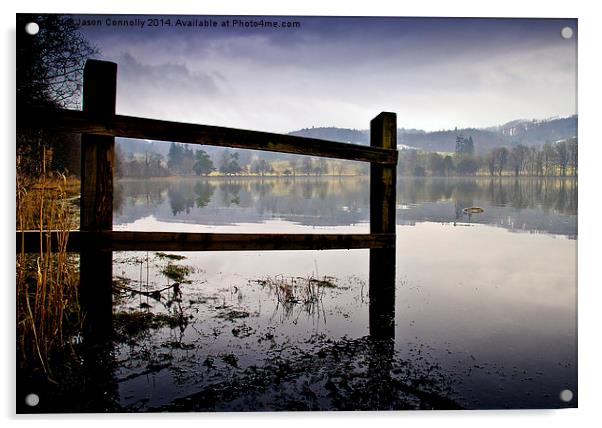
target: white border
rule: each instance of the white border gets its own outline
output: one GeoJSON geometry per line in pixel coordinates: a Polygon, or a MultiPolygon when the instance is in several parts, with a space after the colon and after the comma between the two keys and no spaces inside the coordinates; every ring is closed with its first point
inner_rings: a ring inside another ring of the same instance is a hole
{"type": "Polygon", "coordinates": [[[597,419],[598,398],[600,394],[599,341],[601,286],[597,269],[600,237],[599,226],[599,178],[596,173],[602,156],[602,139],[597,138],[602,128],[600,117],[600,45],[600,17],[594,9],[595,2],[574,1],[544,1],[508,0],[496,3],[469,0],[404,2],[393,3],[379,0],[358,3],[309,0],[292,2],[255,0],[251,1],[205,1],[197,3],[185,0],[139,1],[106,0],[102,2],[24,0],[17,2],[3,2],[2,11],[3,59],[0,71],[4,97],[1,104],[3,124],[1,200],[4,208],[2,212],[3,272],[2,290],[4,338],[2,342],[2,368],[0,392],[1,414],[8,423],[23,422],[32,425],[61,426],[84,423],[93,426],[135,419],[149,426],[163,426],[168,420],[189,421],[211,426],[233,425],[256,426],[276,425],[298,426],[336,424],[360,426],[374,419],[380,424],[394,426],[417,423],[433,426],[469,426],[506,427],[517,422],[550,427],[589,426],[597,419]],[[579,18],[579,135],[582,145],[580,153],[579,234],[579,409],[556,411],[500,411],[355,413],[215,414],[121,415],[14,417],[14,291],[13,236],[14,220],[14,146],[15,12],[66,13],[227,14],[401,16],[548,17],[579,18]]]}

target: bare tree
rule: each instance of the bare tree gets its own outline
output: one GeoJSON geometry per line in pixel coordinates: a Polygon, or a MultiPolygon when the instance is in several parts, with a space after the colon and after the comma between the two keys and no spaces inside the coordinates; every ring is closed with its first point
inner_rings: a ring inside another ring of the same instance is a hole
{"type": "Polygon", "coordinates": [[[549,143],[546,143],[543,147],[543,160],[545,172],[545,175],[549,176],[550,175],[554,175],[555,171],[555,167],[556,153],[553,146],[549,143]]]}
{"type": "MultiPolygon", "coordinates": [[[[16,85],[17,106],[28,105],[38,105],[79,109],[83,71],[86,60],[99,51],[77,32],[77,28],[69,17],[57,15],[45,15],[17,14],[16,85]],[[36,22],[41,30],[35,35],[30,35],[25,32],[25,25],[30,22],[36,22]]],[[[37,175],[43,158],[50,161],[52,169],[75,173],[79,172],[79,138],[71,134],[52,133],[19,129],[17,133],[17,154],[21,160],[21,172],[30,175],[37,175]]]]}
{"type": "Polygon", "coordinates": [[[338,161],[334,163],[334,172],[340,177],[342,176],[345,171],[345,169],[346,165],[344,161],[338,161]]]}
{"type": "Polygon", "coordinates": [[[491,176],[495,176],[496,166],[496,161],[495,150],[493,150],[486,155],[485,159],[488,170],[491,176]]]}
{"type": "Polygon", "coordinates": [[[314,168],[314,171],[316,175],[324,175],[328,173],[328,164],[325,158],[318,158],[316,164],[314,168]]]}
{"type": "Polygon", "coordinates": [[[291,158],[289,161],[290,169],[291,167],[293,177],[296,176],[296,172],[298,164],[298,159],[296,158],[291,158]]]}
{"type": "Polygon", "coordinates": [[[503,147],[495,149],[494,150],[494,154],[497,171],[498,175],[501,176],[507,163],[509,155],[509,152],[507,148],[503,147]]]}
{"type": "Polygon", "coordinates": [[[514,172],[515,176],[519,176],[525,167],[525,164],[527,160],[529,150],[525,145],[520,144],[512,149],[510,160],[511,160],[512,168],[514,172]]]}
{"type": "Polygon", "coordinates": [[[557,163],[560,168],[561,176],[566,176],[566,172],[569,161],[569,153],[568,146],[566,141],[561,141],[555,144],[555,148],[557,163]]]}
{"type": "Polygon", "coordinates": [[[572,138],[568,140],[567,145],[569,161],[568,165],[570,169],[572,176],[577,176],[578,166],[578,143],[577,138],[572,138]]]}
{"type": "Polygon", "coordinates": [[[301,170],[304,174],[309,175],[313,172],[314,168],[313,167],[313,162],[312,158],[308,157],[303,157],[302,163],[301,170]]]}
{"type": "Polygon", "coordinates": [[[17,99],[17,103],[50,105],[63,107],[78,108],[80,104],[80,96],[84,65],[87,59],[98,52],[77,30],[77,27],[69,16],[18,14],[17,19],[17,99]],[[36,35],[29,35],[24,31],[25,25],[30,22],[38,23],[40,30],[36,35]]]}
{"type": "Polygon", "coordinates": [[[543,159],[544,159],[542,150],[532,146],[529,150],[528,162],[529,164],[530,174],[533,176],[543,176],[543,159]]]}

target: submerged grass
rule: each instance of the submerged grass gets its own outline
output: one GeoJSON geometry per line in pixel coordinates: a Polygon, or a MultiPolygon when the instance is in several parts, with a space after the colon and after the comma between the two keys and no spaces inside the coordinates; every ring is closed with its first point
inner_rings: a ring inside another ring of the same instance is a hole
{"type": "Polygon", "coordinates": [[[326,321],[326,315],[322,301],[326,290],[337,288],[334,277],[324,276],[321,280],[312,276],[306,277],[287,277],[282,275],[278,275],[274,277],[268,277],[265,279],[252,281],[271,291],[276,299],[277,303],[275,314],[281,309],[281,315],[286,318],[304,313],[309,316],[318,320],[326,321]]]}
{"type": "Polygon", "coordinates": [[[429,359],[410,360],[401,353],[395,351],[393,342],[376,340],[366,337],[355,339],[342,338],[336,341],[326,337],[315,336],[310,339],[312,345],[307,349],[291,347],[286,354],[277,351],[267,355],[262,365],[241,366],[236,355],[226,352],[216,355],[227,367],[220,367],[215,357],[208,356],[203,364],[208,373],[215,373],[215,382],[210,381],[199,387],[191,394],[174,399],[171,403],[147,410],[154,411],[285,411],[373,410],[440,409],[460,409],[461,405],[453,400],[455,376],[444,371],[437,362],[429,359]]]}
{"type": "Polygon", "coordinates": [[[182,313],[156,313],[136,311],[132,312],[118,312],[114,314],[114,326],[119,336],[131,339],[139,336],[153,329],[157,329],[165,327],[173,328],[180,328],[188,324],[188,318],[182,313]]]}
{"type": "Polygon", "coordinates": [[[324,294],[325,288],[336,288],[335,278],[326,276],[321,279],[311,277],[287,277],[282,275],[278,275],[274,277],[268,277],[262,280],[253,281],[273,291],[279,303],[288,305],[292,304],[301,303],[307,305],[320,302],[324,294]]]}
{"type": "Polygon", "coordinates": [[[159,258],[163,258],[171,260],[182,260],[186,259],[186,256],[179,255],[175,254],[171,254],[162,252],[155,252],[155,255],[159,258]]]}
{"type": "Polygon", "coordinates": [[[186,278],[192,273],[194,272],[194,267],[189,266],[176,265],[170,262],[162,269],[161,273],[166,277],[170,279],[175,282],[179,283],[190,282],[186,278]]]}
{"type": "Polygon", "coordinates": [[[39,230],[40,251],[36,253],[26,253],[23,248],[17,255],[16,264],[16,310],[18,358],[20,367],[41,368],[47,376],[51,377],[50,356],[53,351],[66,343],[65,336],[67,328],[80,325],[77,287],[79,280],[77,259],[66,252],[69,231],[77,224],[77,208],[70,202],[78,188],[78,181],[56,173],[47,171],[47,158],[44,153],[38,176],[28,176],[21,170],[21,159],[17,156],[16,193],[16,231],[39,230]],[[57,251],[52,251],[50,230],[57,231],[58,247],[57,251]]]}

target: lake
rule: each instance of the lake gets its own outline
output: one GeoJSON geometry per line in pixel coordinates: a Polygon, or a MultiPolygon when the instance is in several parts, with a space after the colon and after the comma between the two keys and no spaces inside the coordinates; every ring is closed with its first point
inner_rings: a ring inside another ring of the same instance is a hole
{"type": "MultiPolygon", "coordinates": [[[[115,300],[123,335],[112,354],[112,400],[128,411],[194,410],[313,410],[372,408],[553,408],[577,406],[577,183],[575,179],[479,178],[399,178],[397,200],[397,258],[395,342],[377,345],[368,340],[368,250],[155,253],[151,252],[115,252],[113,274],[122,290],[115,300]],[[138,332],[127,314],[165,314],[167,321],[138,332]],[[571,401],[561,401],[559,392],[569,389],[575,394],[571,401]],[[485,209],[483,213],[468,215],[461,210],[475,206],[485,209]]],[[[369,179],[364,177],[210,178],[188,177],[177,179],[119,180],[115,185],[114,230],[194,232],[369,233],[369,179]]]]}

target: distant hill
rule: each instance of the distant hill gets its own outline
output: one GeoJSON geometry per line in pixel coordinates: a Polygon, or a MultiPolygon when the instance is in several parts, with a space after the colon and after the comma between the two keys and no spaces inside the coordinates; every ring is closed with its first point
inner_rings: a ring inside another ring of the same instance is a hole
{"type": "MultiPolygon", "coordinates": [[[[493,148],[502,146],[511,147],[521,144],[529,146],[537,146],[576,136],[578,119],[576,115],[565,118],[555,118],[544,120],[516,120],[499,126],[482,129],[472,128],[465,128],[432,132],[413,129],[398,129],[398,145],[408,146],[426,151],[451,152],[455,150],[456,136],[461,135],[467,137],[472,135],[477,153],[487,152],[493,148]]],[[[301,136],[369,145],[369,131],[330,127],[313,127],[291,132],[290,135],[301,136]]]]}
{"type": "MultiPolygon", "coordinates": [[[[414,129],[398,129],[398,145],[427,151],[446,152],[451,152],[455,151],[456,137],[460,135],[473,137],[476,153],[485,153],[496,147],[504,146],[511,147],[521,144],[529,146],[537,146],[576,136],[577,132],[578,117],[575,115],[570,117],[539,120],[515,120],[499,126],[479,129],[475,128],[467,128],[430,132],[414,129]]],[[[331,127],[311,127],[290,132],[289,135],[300,136],[365,145],[369,145],[369,130],[365,130],[331,127]]],[[[117,144],[124,153],[144,154],[146,151],[159,153],[166,156],[169,150],[169,144],[153,141],[117,138],[117,144]]],[[[224,149],[217,147],[206,146],[202,148],[215,160],[224,149]]],[[[270,160],[279,159],[287,159],[291,155],[263,152],[260,156],[270,160]]]]}
{"type": "Polygon", "coordinates": [[[472,136],[474,143],[476,153],[486,152],[495,147],[510,145],[508,141],[501,134],[494,132],[480,129],[468,128],[463,129],[440,131],[424,133],[398,133],[398,144],[402,144],[426,151],[441,152],[454,152],[456,143],[457,136],[462,135],[466,137],[472,136]]]}
{"type": "Polygon", "coordinates": [[[290,132],[289,135],[298,136],[328,140],[349,143],[368,145],[369,143],[369,130],[360,130],[343,128],[329,127],[312,127],[290,132]]]}
{"type": "MultiPolygon", "coordinates": [[[[160,141],[131,139],[127,138],[116,138],[116,146],[125,154],[131,153],[135,155],[143,155],[147,152],[152,153],[150,152],[158,153],[164,156],[166,161],[169,151],[170,145],[171,143],[160,141]]],[[[219,147],[211,146],[203,146],[202,148],[216,161],[218,156],[224,149],[219,147]]],[[[197,150],[200,147],[195,145],[190,145],[193,150],[197,150]]]]}
{"type": "Polygon", "coordinates": [[[498,132],[514,141],[527,145],[533,145],[548,141],[552,142],[577,136],[578,117],[576,115],[565,118],[558,118],[545,120],[519,121],[513,121],[503,125],[496,130],[498,132]]]}
{"type": "Polygon", "coordinates": [[[128,153],[139,154],[143,154],[146,152],[153,152],[158,153],[164,156],[167,156],[169,149],[169,143],[157,141],[142,140],[126,138],[122,138],[118,137],[116,140],[117,147],[126,154],[128,153]]]}

